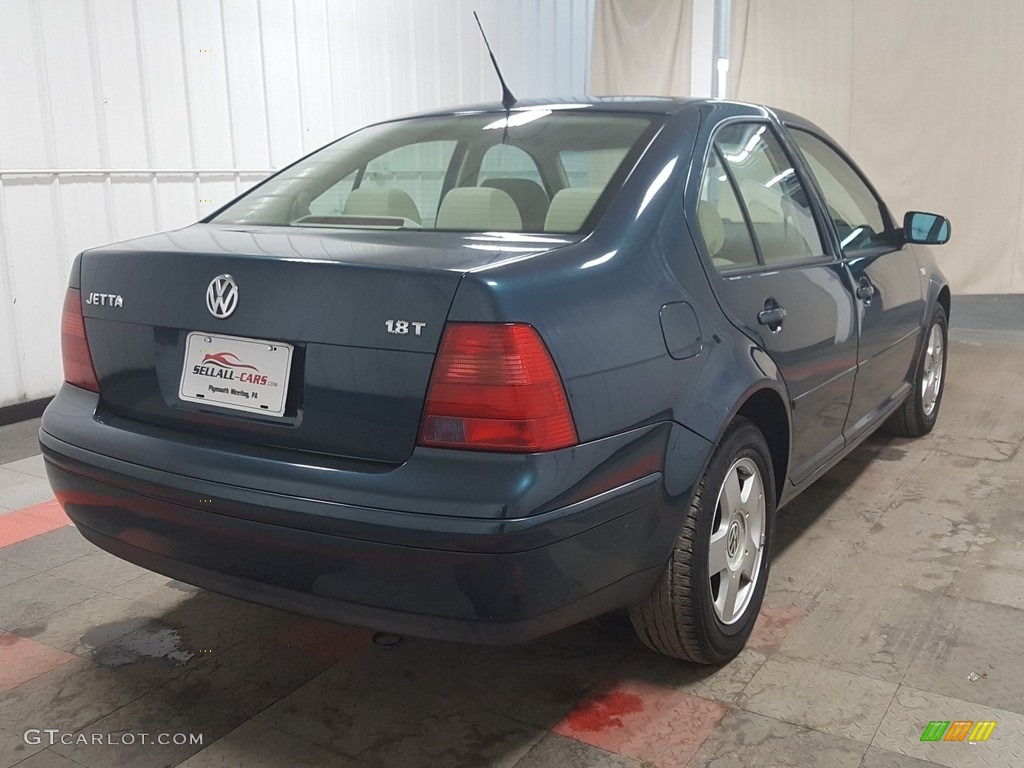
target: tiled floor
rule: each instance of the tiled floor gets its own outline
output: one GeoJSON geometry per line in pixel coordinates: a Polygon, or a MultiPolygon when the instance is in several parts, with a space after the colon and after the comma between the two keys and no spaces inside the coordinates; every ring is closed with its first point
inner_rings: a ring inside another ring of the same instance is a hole
{"type": "Polygon", "coordinates": [[[52,502],[38,455],[0,466],[0,768],[185,766],[189,768],[307,766],[588,768],[637,766],[800,767],[1024,766],[1024,394],[1024,343],[976,331],[955,337],[943,414],[935,434],[916,442],[875,436],[780,515],[776,558],[762,619],[747,650],[721,670],[701,668],[657,657],[638,644],[621,614],[608,616],[518,648],[478,648],[407,639],[394,647],[377,646],[365,631],[320,622],[202,592],[121,562],[86,543],[52,502]],[[988,742],[921,742],[921,733],[931,720],[997,721],[988,742]],[[142,743],[181,733],[186,743],[142,743]]]}

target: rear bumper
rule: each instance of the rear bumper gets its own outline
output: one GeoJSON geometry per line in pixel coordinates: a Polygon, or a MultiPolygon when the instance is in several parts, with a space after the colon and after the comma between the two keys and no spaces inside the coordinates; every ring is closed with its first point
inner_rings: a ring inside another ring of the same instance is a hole
{"type": "MultiPolygon", "coordinates": [[[[509,456],[507,472],[520,472],[520,484],[545,483],[547,494],[569,499],[570,503],[523,516],[502,518],[431,514],[326,501],[314,486],[303,496],[270,491],[265,478],[254,471],[251,483],[239,485],[168,471],[167,466],[141,464],[116,455],[120,430],[98,422],[88,410],[95,397],[66,386],[44,418],[40,439],[51,484],[72,520],[87,539],[121,558],[194,585],[287,610],[401,634],[486,643],[522,641],[635,602],[650,592],[678,532],[678,510],[691,491],[650,468],[648,456],[686,456],[695,478],[705,455],[698,438],[677,425],[659,425],[630,433],[586,473],[563,471],[567,466],[594,459],[584,447],[540,455],[542,464],[523,464],[509,456]],[[66,433],[87,435],[93,444],[110,440],[109,450],[99,453],[68,441],[66,433]],[[611,486],[583,498],[564,482],[580,476],[591,489],[611,486]],[[682,493],[672,498],[665,488],[678,486],[682,493]],[[76,409],[78,421],[64,428],[76,409]]],[[[457,452],[436,452],[450,455],[451,467],[422,488],[425,506],[434,509],[455,484],[474,485],[457,452]]],[[[175,451],[178,461],[197,458],[188,443],[155,445],[167,437],[148,436],[149,450],[175,451]]],[[[351,473],[328,473],[334,491],[351,473]]],[[[386,490],[389,473],[376,473],[376,482],[386,490]]],[[[231,479],[244,471],[245,459],[239,457],[231,479]]],[[[122,434],[120,443],[135,443],[140,436],[122,434]]],[[[473,487],[464,492],[480,495],[484,489],[473,487]]],[[[439,456],[430,457],[436,472],[439,456]]]]}

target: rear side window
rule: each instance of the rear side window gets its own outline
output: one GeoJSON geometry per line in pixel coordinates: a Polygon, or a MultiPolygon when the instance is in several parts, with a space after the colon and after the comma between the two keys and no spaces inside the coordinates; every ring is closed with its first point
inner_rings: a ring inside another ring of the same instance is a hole
{"type": "Polygon", "coordinates": [[[769,266],[823,256],[824,250],[807,191],[770,127],[760,123],[740,123],[727,125],[717,133],[714,145],[749,220],[763,263],[769,266]]]}
{"type": "Polygon", "coordinates": [[[721,271],[758,266],[756,250],[743,212],[717,152],[712,151],[705,166],[698,208],[698,224],[709,255],[715,268],[721,271]]]}

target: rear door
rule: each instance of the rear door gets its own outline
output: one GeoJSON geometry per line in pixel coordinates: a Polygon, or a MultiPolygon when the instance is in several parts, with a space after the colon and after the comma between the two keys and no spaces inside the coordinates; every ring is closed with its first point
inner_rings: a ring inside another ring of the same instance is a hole
{"type": "Polygon", "coordinates": [[[881,411],[905,394],[912,372],[925,309],[925,301],[917,261],[911,249],[896,230],[884,204],[850,160],[837,148],[825,139],[806,130],[790,126],[790,133],[814,176],[827,208],[833,237],[852,276],[860,325],[858,368],[852,401],[845,428],[846,437],[852,437],[870,425],[881,411]]]}
{"type": "Polygon", "coordinates": [[[790,477],[798,483],[844,446],[843,429],[853,391],[857,349],[856,325],[853,302],[845,267],[825,248],[806,188],[773,128],[767,121],[732,122],[717,130],[704,172],[698,211],[699,224],[712,266],[712,282],[722,307],[734,324],[768,352],[783,376],[790,397],[792,418],[790,477]]]}

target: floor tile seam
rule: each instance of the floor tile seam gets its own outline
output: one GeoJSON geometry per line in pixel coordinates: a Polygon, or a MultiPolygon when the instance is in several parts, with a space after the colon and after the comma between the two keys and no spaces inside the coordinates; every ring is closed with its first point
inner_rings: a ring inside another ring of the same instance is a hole
{"type": "Polygon", "coordinates": [[[70,526],[72,524],[70,520],[66,523],[56,523],[49,518],[24,512],[25,508],[12,510],[1,507],[0,509],[8,510],[0,514],[0,528],[3,528],[3,520],[7,515],[23,513],[35,520],[44,521],[54,523],[54,527],[30,535],[23,538],[0,547],[0,559],[7,559],[2,557],[3,550],[7,548],[36,538],[70,526]]]}
{"type": "MultiPolygon", "coordinates": [[[[153,685],[127,701],[111,710],[95,717],[71,731],[72,734],[81,734],[87,729],[106,718],[113,716],[147,696],[155,692],[160,687],[157,685],[153,685]]],[[[99,668],[104,666],[93,661],[92,663],[99,668]]],[[[58,752],[63,758],[72,759],[58,752]]],[[[117,731],[109,731],[106,733],[117,733],[117,731]]]]}
{"type": "MultiPolygon", "coordinates": [[[[549,729],[545,733],[545,735],[552,735],[567,739],[590,748],[615,757],[622,758],[643,766],[646,768],[647,764],[642,761],[600,746],[581,741],[570,735],[557,733],[549,729]]],[[[540,742],[545,737],[543,736],[511,767],[518,768],[531,752],[538,748],[540,742]]],[[[679,768],[686,768],[691,761],[687,761],[687,763],[679,768]]]]}
{"type": "MultiPolygon", "coordinates": [[[[266,722],[254,722],[256,713],[212,742],[175,765],[179,766],[227,738],[245,725],[252,724],[262,729],[268,729],[283,736],[299,741],[313,748],[320,749],[343,758],[350,762],[355,762],[354,758],[327,745],[319,744],[293,733],[284,730],[266,722]]],[[[362,768],[363,764],[357,763],[351,768],[362,768]]]]}
{"type": "MultiPolygon", "coordinates": [[[[51,572],[55,570],[72,564],[96,554],[96,552],[94,551],[76,557],[72,559],[38,572],[47,574],[59,578],[67,578],[58,576],[57,576],[51,572]]],[[[75,581],[72,579],[66,579],[69,580],[75,581]]]]}
{"type": "MultiPolygon", "coordinates": [[[[16,632],[27,627],[46,620],[63,611],[76,606],[96,596],[97,595],[90,595],[81,599],[77,599],[70,603],[60,608],[40,616],[31,621],[5,627],[8,632],[16,632]]],[[[86,586],[70,580],[46,574],[52,578],[58,579],[64,581],[77,587],[82,587],[86,586]]],[[[32,576],[28,576],[13,583],[16,584],[41,574],[43,572],[38,572],[32,576]]],[[[97,592],[101,591],[94,588],[86,587],[97,592]]]]}
{"type": "MultiPolygon", "coordinates": [[[[42,572],[36,571],[32,571],[30,574],[16,578],[16,579],[3,585],[0,589],[4,589],[39,575],[42,572]]],[[[3,562],[15,565],[20,565],[20,564],[5,560],[3,562]]],[[[28,566],[21,566],[24,567],[28,566]]]]}
{"type": "MultiPolygon", "coordinates": [[[[943,503],[964,505],[964,499],[934,499],[915,494],[903,495],[899,490],[895,490],[884,508],[875,522],[879,522],[906,501],[921,500],[943,503]]],[[[947,515],[937,512],[925,510],[919,510],[915,513],[929,517],[941,519],[953,524],[963,524],[970,522],[962,518],[953,518],[947,515]]]]}
{"type": "MultiPolygon", "coordinates": [[[[48,504],[56,500],[52,497],[39,503],[26,506],[14,511],[21,512],[27,515],[41,519],[48,520],[52,522],[56,522],[51,517],[31,511],[41,504],[48,504]]],[[[73,524],[69,517],[66,521],[62,521],[61,525],[64,527],[73,524]]]]}
{"type": "Polygon", "coordinates": [[[10,472],[40,480],[47,481],[47,477],[13,468],[12,464],[17,464],[27,460],[32,459],[42,454],[35,454],[35,455],[1,465],[0,466],[0,470],[4,470],[10,472]]]}
{"type": "MultiPolygon", "coordinates": [[[[977,543],[979,538],[984,537],[999,538],[992,535],[991,528],[991,521],[987,521],[982,525],[984,526],[975,536],[964,555],[965,559],[969,556],[977,543]]],[[[986,562],[977,562],[976,565],[984,567],[1024,574],[1024,564],[1019,567],[1012,565],[997,565],[986,562]]],[[[1024,563],[1024,558],[1021,562],[1024,563]]]]}
{"type": "Polygon", "coordinates": [[[910,666],[908,663],[907,669],[904,670],[901,680],[897,685],[887,705],[882,717],[879,721],[868,744],[868,747],[875,746],[875,741],[890,712],[903,684],[903,681],[910,666]]]}
{"type": "MultiPolygon", "coordinates": [[[[727,706],[734,706],[738,707],[737,703],[746,691],[752,681],[769,660],[775,656],[779,651],[781,647],[776,647],[769,652],[764,654],[765,658],[758,664],[757,668],[740,690],[734,695],[732,701],[727,703],[727,706]]],[[[784,643],[785,638],[782,639],[784,643]]]]}
{"type": "MultiPolygon", "coordinates": [[[[69,654],[74,658],[66,658],[45,670],[38,673],[16,685],[3,691],[1,695],[9,693],[31,683],[40,677],[59,669],[77,660],[78,657],[73,654],[69,654]]],[[[44,643],[20,636],[17,636],[23,640],[30,640],[35,643],[41,645],[45,645],[48,650],[60,651],[66,654],[69,653],[44,643]]]]}
{"type": "MultiPolygon", "coordinates": [[[[325,675],[341,662],[338,662],[327,667],[295,688],[281,695],[257,711],[250,715],[246,722],[257,720],[262,715],[285,699],[305,687],[311,685],[317,680],[325,675]]],[[[331,747],[315,742],[311,742],[298,734],[276,726],[261,719],[258,724],[262,726],[268,726],[287,735],[328,750],[350,760],[358,761],[358,757],[331,747]]],[[[362,754],[374,746],[372,745],[359,753],[362,754]]]]}
{"type": "MultiPolygon", "coordinates": [[[[1024,608],[1019,608],[1008,604],[973,598],[964,597],[949,593],[954,586],[957,578],[963,571],[962,567],[967,557],[977,540],[984,533],[980,530],[972,539],[970,544],[962,556],[960,561],[957,565],[957,572],[953,579],[943,592],[941,596],[956,600],[966,600],[972,602],[990,606],[998,606],[1012,610],[1019,611],[1024,617],[1024,608]]],[[[1018,569],[993,566],[982,563],[978,563],[982,568],[1003,571],[1008,570],[1017,573],[1018,569]]],[[[1020,572],[1024,575],[1024,570],[1020,572]]]]}
{"type": "Polygon", "coordinates": [[[1019,709],[1012,709],[1005,706],[997,706],[987,703],[959,697],[933,691],[910,684],[905,683],[901,683],[900,688],[916,693],[953,700],[963,704],[972,705],[990,710],[997,710],[1019,716],[1024,720],[1024,705],[1019,709]]]}
{"type": "MultiPolygon", "coordinates": [[[[76,661],[85,660],[89,662],[92,667],[99,669],[104,669],[103,665],[98,664],[94,661],[85,657],[75,655],[75,658],[65,660],[56,666],[30,679],[23,682],[7,691],[8,692],[15,691],[24,686],[28,685],[44,675],[48,674],[76,661]]],[[[106,715],[102,715],[90,721],[76,730],[86,727],[106,715]]],[[[155,689],[156,686],[149,688],[142,694],[135,697],[132,701],[136,700],[147,693],[155,689]]],[[[53,646],[46,646],[49,648],[53,648],[53,646]]],[[[54,649],[58,651],[62,649],[54,649]]]]}
{"type": "Polygon", "coordinates": [[[780,649],[777,653],[780,661],[785,662],[792,662],[817,666],[832,672],[837,672],[842,674],[849,675],[876,683],[880,683],[888,685],[899,685],[901,684],[891,679],[887,679],[862,672],[852,672],[848,669],[837,666],[829,661],[810,658],[801,657],[789,654],[784,649],[780,649]]]}
{"type": "Polygon", "coordinates": [[[37,572],[37,574],[44,574],[77,584],[77,585],[87,587],[111,596],[120,597],[135,603],[139,601],[114,592],[113,589],[123,586],[139,576],[134,576],[123,582],[107,587],[101,587],[83,581],[79,581],[69,576],[58,576],[52,572],[57,570],[71,563],[90,555],[86,555],[80,558],[58,565],[44,571],[37,572]]]}
{"type": "Polygon", "coordinates": [[[862,746],[865,752],[873,745],[870,743],[861,741],[837,734],[833,732],[826,731],[821,728],[804,723],[793,722],[784,718],[773,715],[769,715],[752,709],[748,709],[738,704],[732,706],[732,708],[740,712],[753,715],[797,728],[802,731],[816,733],[831,738],[836,738],[862,746]]]}

